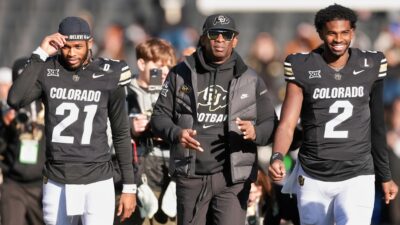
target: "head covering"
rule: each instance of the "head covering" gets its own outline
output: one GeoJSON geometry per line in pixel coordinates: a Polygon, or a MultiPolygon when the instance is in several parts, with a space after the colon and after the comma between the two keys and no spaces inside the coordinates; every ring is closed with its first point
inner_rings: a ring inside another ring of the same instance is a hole
{"type": "Polygon", "coordinates": [[[91,33],[90,28],[87,22],[83,19],[79,17],[66,17],[66,18],[62,20],[59,26],[58,32],[63,35],[68,36],[67,40],[89,40],[91,37],[91,33]]]}
{"type": "Polygon", "coordinates": [[[239,32],[236,28],[235,22],[232,17],[222,14],[215,14],[207,17],[204,23],[202,31],[203,31],[203,34],[207,32],[209,30],[216,30],[220,29],[234,31],[232,32],[239,33],[239,32]]]}
{"type": "Polygon", "coordinates": [[[12,72],[10,68],[6,67],[1,67],[0,70],[0,83],[5,84],[11,84],[12,82],[12,72]]]}

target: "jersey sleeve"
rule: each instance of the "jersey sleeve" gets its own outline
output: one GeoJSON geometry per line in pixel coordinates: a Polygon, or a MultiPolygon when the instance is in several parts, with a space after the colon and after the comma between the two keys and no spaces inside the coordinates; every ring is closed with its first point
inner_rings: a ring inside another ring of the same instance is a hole
{"type": "Polygon", "coordinates": [[[131,81],[131,76],[132,74],[130,69],[126,62],[122,60],[118,60],[103,58],[98,58],[98,61],[95,62],[96,66],[97,67],[93,69],[99,71],[99,73],[106,73],[109,78],[111,90],[116,88],[116,86],[124,86],[130,83],[131,81]]]}
{"type": "Polygon", "coordinates": [[[122,68],[118,71],[115,72],[119,72],[119,78],[118,85],[120,86],[124,86],[130,83],[131,82],[131,78],[132,74],[130,69],[128,65],[127,65],[125,61],[121,61],[120,64],[120,68],[122,68]]]}
{"type": "Polygon", "coordinates": [[[12,87],[10,89],[7,100],[9,105],[14,108],[17,109],[21,108],[28,104],[37,99],[41,96],[42,92],[42,88],[40,84],[40,74],[43,73],[45,62],[43,62],[37,54],[33,54],[27,62],[26,66],[24,70],[17,78],[13,83],[12,87]]]}
{"type": "Polygon", "coordinates": [[[387,62],[386,58],[382,52],[378,52],[380,63],[378,75],[378,80],[385,78],[387,74],[387,62]]]}
{"type": "Polygon", "coordinates": [[[128,116],[125,103],[126,96],[125,94],[125,90],[123,87],[119,86],[112,94],[109,100],[108,107],[108,111],[112,133],[112,137],[117,159],[121,172],[123,184],[134,184],[134,176],[132,162],[132,150],[130,141],[130,137],[128,116]]]}
{"type": "Polygon", "coordinates": [[[286,82],[291,82],[295,83],[300,86],[303,86],[303,82],[300,80],[302,79],[301,75],[302,73],[300,69],[297,65],[299,60],[300,60],[300,54],[290,54],[292,55],[288,55],[284,62],[284,75],[286,82]]]}
{"type": "Polygon", "coordinates": [[[285,79],[286,81],[290,81],[295,80],[295,77],[293,72],[292,63],[293,55],[288,55],[290,56],[287,56],[284,62],[284,73],[285,79]]]}

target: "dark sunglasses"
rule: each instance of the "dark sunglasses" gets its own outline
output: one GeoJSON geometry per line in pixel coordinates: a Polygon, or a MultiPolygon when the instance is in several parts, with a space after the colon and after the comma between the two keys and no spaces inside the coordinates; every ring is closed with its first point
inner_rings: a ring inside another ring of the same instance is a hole
{"type": "Polygon", "coordinates": [[[207,36],[209,40],[216,40],[219,36],[221,34],[225,41],[230,41],[234,38],[235,34],[235,32],[227,30],[208,30],[207,32],[207,36]]]}

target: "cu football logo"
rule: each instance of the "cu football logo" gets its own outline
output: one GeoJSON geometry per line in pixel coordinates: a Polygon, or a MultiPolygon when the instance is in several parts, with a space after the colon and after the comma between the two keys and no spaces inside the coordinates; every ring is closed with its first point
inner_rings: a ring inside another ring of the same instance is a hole
{"type": "Polygon", "coordinates": [[[205,107],[206,111],[213,112],[222,108],[226,108],[226,103],[227,91],[222,87],[218,85],[212,85],[199,92],[198,103],[198,107],[205,107]]]}
{"type": "Polygon", "coordinates": [[[219,23],[222,24],[228,24],[230,23],[230,19],[229,18],[222,15],[221,15],[217,17],[216,17],[213,23],[213,25],[215,25],[219,23]]]}

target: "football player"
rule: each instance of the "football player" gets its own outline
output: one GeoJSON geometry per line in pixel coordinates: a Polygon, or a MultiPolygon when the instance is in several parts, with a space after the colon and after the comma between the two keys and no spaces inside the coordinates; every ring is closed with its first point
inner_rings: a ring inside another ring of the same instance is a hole
{"type": "Polygon", "coordinates": [[[356,28],[357,15],[351,9],[335,4],[319,11],[315,17],[315,26],[324,44],[310,53],[289,55],[284,63],[287,90],[282,110],[280,123],[277,130],[269,169],[269,173],[274,181],[282,180],[286,172],[282,160],[288,149],[293,137],[293,132],[300,117],[304,132],[304,137],[295,171],[290,176],[283,189],[297,194],[301,224],[370,224],[374,205],[375,176],[382,185],[386,204],[394,199],[398,191],[398,187],[392,180],[388,160],[386,145],[382,94],[383,90],[383,79],[386,75],[387,63],[383,54],[379,52],[365,51],[349,47],[356,28]]]}
{"type": "Polygon", "coordinates": [[[47,144],[46,153],[47,159],[44,167],[43,202],[44,219],[46,224],[73,224],[80,217],[85,225],[112,224],[114,216],[114,191],[113,176],[114,170],[111,160],[110,148],[107,142],[107,121],[110,121],[113,137],[113,142],[121,171],[124,185],[117,213],[123,220],[129,217],[135,208],[136,202],[136,187],[134,183],[128,117],[126,112],[124,85],[130,82],[131,75],[130,70],[125,62],[100,58],[95,60],[91,58],[91,49],[93,42],[89,25],[83,19],[76,17],[66,17],[59,25],[58,32],[45,37],[38,48],[34,51],[25,69],[14,83],[9,94],[8,103],[16,109],[20,108],[36,99],[41,99],[45,106],[45,121],[47,144]]]}

